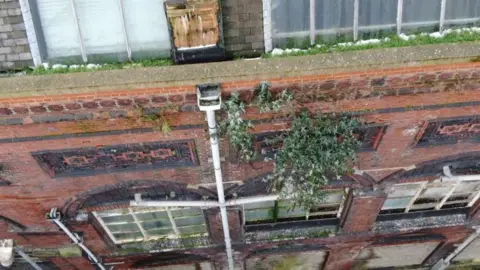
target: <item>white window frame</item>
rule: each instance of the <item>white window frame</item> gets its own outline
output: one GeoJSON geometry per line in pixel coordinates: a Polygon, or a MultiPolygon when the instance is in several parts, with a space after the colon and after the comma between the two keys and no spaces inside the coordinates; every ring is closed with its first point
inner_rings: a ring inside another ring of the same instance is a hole
{"type": "MultiPolygon", "coordinates": [[[[414,197],[413,195],[411,199],[405,209],[404,213],[408,213],[411,210],[417,210],[422,211],[422,207],[415,207],[415,202],[422,194],[426,190],[434,185],[450,187],[449,191],[445,193],[440,201],[436,203],[430,203],[435,205],[433,210],[440,210],[454,193],[456,188],[463,182],[461,181],[443,181],[439,182],[440,179],[436,179],[435,181],[431,182],[415,182],[402,184],[398,184],[391,187],[391,192],[397,187],[401,187],[401,186],[418,184],[419,186],[416,191],[414,197]]],[[[475,195],[467,203],[466,208],[471,207],[480,197],[480,190],[470,193],[475,195]]],[[[402,208],[392,208],[384,209],[383,205],[381,210],[385,210],[404,209],[402,208]]],[[[464,182],[469,182],[468,180],[464,182]]],[[[474,181],[476,182],[480,182],[480,181],[474,181]]]]}
{"type": "MultiPolygon", "coordinates": [[[[186,209],[181,207],[177,208],[170,207],[156,208],[151,208],[143,210],[136,209],[128,207],[130,208],[121,208],[128,211],[128,213],[122,214],[113,214],[104,216],[100,216],[97,211],[92,212],[93,216],[94,216],[110,238],[115,244],[122,244],[127,243],[148,241],[151,240],[167,238],[168,239],[176,239],[182,236],[181,235],[171,212],[173,210],[177,210],[186,209]],[[134,223],[139,229],[143,236],[142,240],[133,239],[117,240],[109,228],[107,224],[103,221],[103,217],[117,216],[121,216],[124,215],[131,215],[134,221],[134,223]],[[149,235],[147,231],[143,227],[141,223],[143,222],[138,218],[136,214],[143,213],[155,212],[159,212],[164,210],[167,214],[174,233],[166,235],[158,236],[153,236],[149,235]]],[[[208,232],[204,233],[200,233],[199,236],[207,236],[208,232]]]]}
{"type": "MultiPolygon", "coordinates": [[[[342,198],[339,204],[335,203],[331,203],[325,202],[327,203],[320,204],[317,206],[323,206],[338,205],[338,206],[337,210],[333,211],[325,211],[312,213],[308,210],[305,211],[305,221],[309,220],[311,216],[315,216],[330,215],[334,214],[338,219],[341,216],[347,196],[348,192],[349,192],[349,188],[344,188],[346,189],[331,190],[326,192],[335,193],[342,193],[342,198]]],[[[242,205],[243,219],[243,225],[245,226],[247,222],[245,214],[247,210],[245,209],[245,205],[246,204],[242,205]]],[[[280,217],[273,223],[278,223],[287,222],[283,220],[285,219],[294,218],[296,217],[280,217]]],[[[278,204],[279,200],[278,200],[274,203],[278,204]]],[[[250,222],[257,222],[255,221],[247,221],[250,222]]],[[[281,208],[277,206],[277,209],[281,208]]],[[[259,220],[257,221],[261,221],[263,220],[259,220]]]]}

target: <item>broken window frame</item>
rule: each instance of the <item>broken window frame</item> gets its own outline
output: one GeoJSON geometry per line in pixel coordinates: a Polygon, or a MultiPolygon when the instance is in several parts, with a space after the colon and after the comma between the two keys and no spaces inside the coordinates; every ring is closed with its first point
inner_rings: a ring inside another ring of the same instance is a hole
{"type": "Polygon", "coordinates": [[[208,236],[205,218],[201,209],[199,215],[183,216],[173,216],[172,211],[194,209],[198,207],[150,207],[148,208],[125,208],[106,211],[96,211],[92,212],[93,216],[94,216],[110,238],[115,244],[122,244],[134,242],[140,242],[161,239],[175,239],[187,236],[208,236]],[[168,220],[170,227],[157,227],[156,229],[171,229],[172,233],[162,234],[158,234],[152,235],[151,233],[154,229],[146,229],[143,223],[150,222],[159,222],[160,220],[164,221],[168,220]],[[192,225],[178,225],[178,220],[187,217],[196,217],[198,216],[203,218],[203,222],[192,225]],[[124,232],[126,231],[112,232],[111,226],[125,225],[126,224],[134,224],[139,231],[124,232]],[[139,214],[152,213],[166,212],[168,218],[143,219],[139,217],[139,214]],[[103,218],[114,217],[119,217],[121,216],[131,216],[134,221],[112,222],[106,222],[103,218]],[[202,226],[205,228],[199,232],[191,233],[182,233],[181,229],[185,227],[200,227],[202,226]],[[117,239],[116,234],[129,234],[141,233],[141,237],[137,238],[117,239]]]}

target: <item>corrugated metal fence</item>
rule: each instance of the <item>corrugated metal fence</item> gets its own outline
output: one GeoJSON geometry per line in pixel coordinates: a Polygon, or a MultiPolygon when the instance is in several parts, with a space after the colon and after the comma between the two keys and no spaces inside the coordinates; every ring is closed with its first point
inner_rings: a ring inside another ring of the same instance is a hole
{"type": "Polygon", "coordinates": [[[285,46],[299,46],[325,42],[374,38],[387,36],[396,33],[407,33],[432,32],[455,27],[476,26],[480,25],[480,0],[271,0],[272,38],[274,47],[285,46]]]}

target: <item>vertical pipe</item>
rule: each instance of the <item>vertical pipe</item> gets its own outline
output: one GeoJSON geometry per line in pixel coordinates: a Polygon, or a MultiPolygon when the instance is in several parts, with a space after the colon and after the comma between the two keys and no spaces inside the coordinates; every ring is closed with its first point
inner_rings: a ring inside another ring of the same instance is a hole
{"type": "Polygon", "coordinates": [[[23,252],[23,250],[18,247],[15,247],[15,251],[24,259],[36,270],[42,270],[42,268],[30,258],[27,254],[23,252]]]}
{"type": "Polygon", "coordinates": [[[353,27],[353,35],[354,41],[357,41],[358,39],[359,25],[359,1],[361,0],[354,0],[354,10],[353,27]]]}
{"type": "Polygon", "coordinates": [[[273,49],[272,34],[272,14],[271,1],[273,0],[263,0],[263,15],[264,35],[264,44],[265,52],[269,52],[273,49]]]}
{"type": "Polygon", "coordinates": [[[310,45],[315,45],[316,41],[316,27],[315,6],[315,0],[310,0],[310,7],[309,5],[310,13],[310,45]]]}
{"type": "Polygon", "coordinates": [[[75,0],[70,0],[71,2],[72,11],[76,28],[77,30],[77,36],[79,41],[82,58],[84,63],[88,63],[86,62],[88,61],[85,48],[81,31],[78,18],[77,13],[75,2],[75,0]]]}
{"type": "Polygon", "coordinates": [[[439,27],[439,31],[442,32],[444,31],[445,13],[446,9],[446,1],[448,0],[441,0],[440,18],[439,27]]]}
{"type": "Polygon", "coordinates": [[[125,41],[126,48],[127,52],[127,56],[129,61],[132,61],[132,53],[128,37],[125,20],[125,14],[123,8],[123,0],[118,0],[119,8],[121,13],[121,17],[122,29],[125,41]]]}
{"type": "Polygon", "coordinates": [[[218,138],[217,128],[214,110],[207,110],[206,113],[209,130],[211,147],[214,170],[219,203],[220,205],[220,210],[222,221],[222,225],[224,233],[225,243],[227,255],[228,262],[228,266],[229,270],[233,270],[234,268],[233,257],[229,227],[226,208],[221,168],[219,147],[218,138]]]}
{"type": "Polygon", "coordinates": [[[403,32],[401,32],[403,16],[403,0],[398,0],[397,5],[397,17],[396,19],[397,35],[399,35],[403,32]]]}

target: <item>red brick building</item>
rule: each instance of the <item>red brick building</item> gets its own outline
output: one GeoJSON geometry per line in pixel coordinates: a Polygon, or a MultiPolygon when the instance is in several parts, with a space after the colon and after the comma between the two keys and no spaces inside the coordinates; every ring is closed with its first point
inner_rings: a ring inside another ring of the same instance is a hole
{"type": "MultiPolygon", "coordinates": [[[[480,63],[473,61],[478,54],[478,43],[353,52],[340,54],[152,68],[1,79],[0,160],[2,167],[0,186],[0,239],[10,239],[46,269],[93,269],[91,261],[56,224],[45,218],[52,208],[57,208],[63,222],[108,269],[141,269],[177,265],[175,269],[223,269],[227,266],[222,227],[218,207],[207,208],[141,209],[129,207],[135,193],[141,193],[143,199],[180,201],[191,200],[217,201],[217,196],[205,115],[197,107],[196,84],[219,83],[225,100],[232,92],[238,92],[246,103],[251,102],[255,86],[264,81],[271,82],[273,92],[287,88],[312,111],[344,113],[361,117],[367,123],[356,131],[362,144],[355,174],[331,183],[329,200],[314,211],[288,211],[283,201],[228,207],[228,215],[235,265],[239,269],[271,269],[275,266],[300,269],[365,269],[405,267],[413,269],[427,268],[449,255],[475,231],[480,222],[480,181],[443,181],[446,171],[455,176],[480,175],[480,63]],[[173,130],[167,134],[157,131],[155,123],[141,120],[137,107],[155,111],[172,104],[178,105],[179,110],[165,111],[173,130]]],[[[239,163],[228,142],[222,139],[220,147],[226,199],[263,195],[268,192],[264,177],[272,168],[272,163],[261,160],[248,164],[239,163]]],[[[264,156],[273,153],[262,141],[270,134],[287,129],[291,119],[258,112],[255,107],[248,107],[246,117],[253,121],[257,148],[264,156]]],[[[458,264],[480,260],[480,240],[476,239],[451,261],[458,264]]],[[[16,258],[13,268],[26,265],[21,258],[16,258]]]]}

